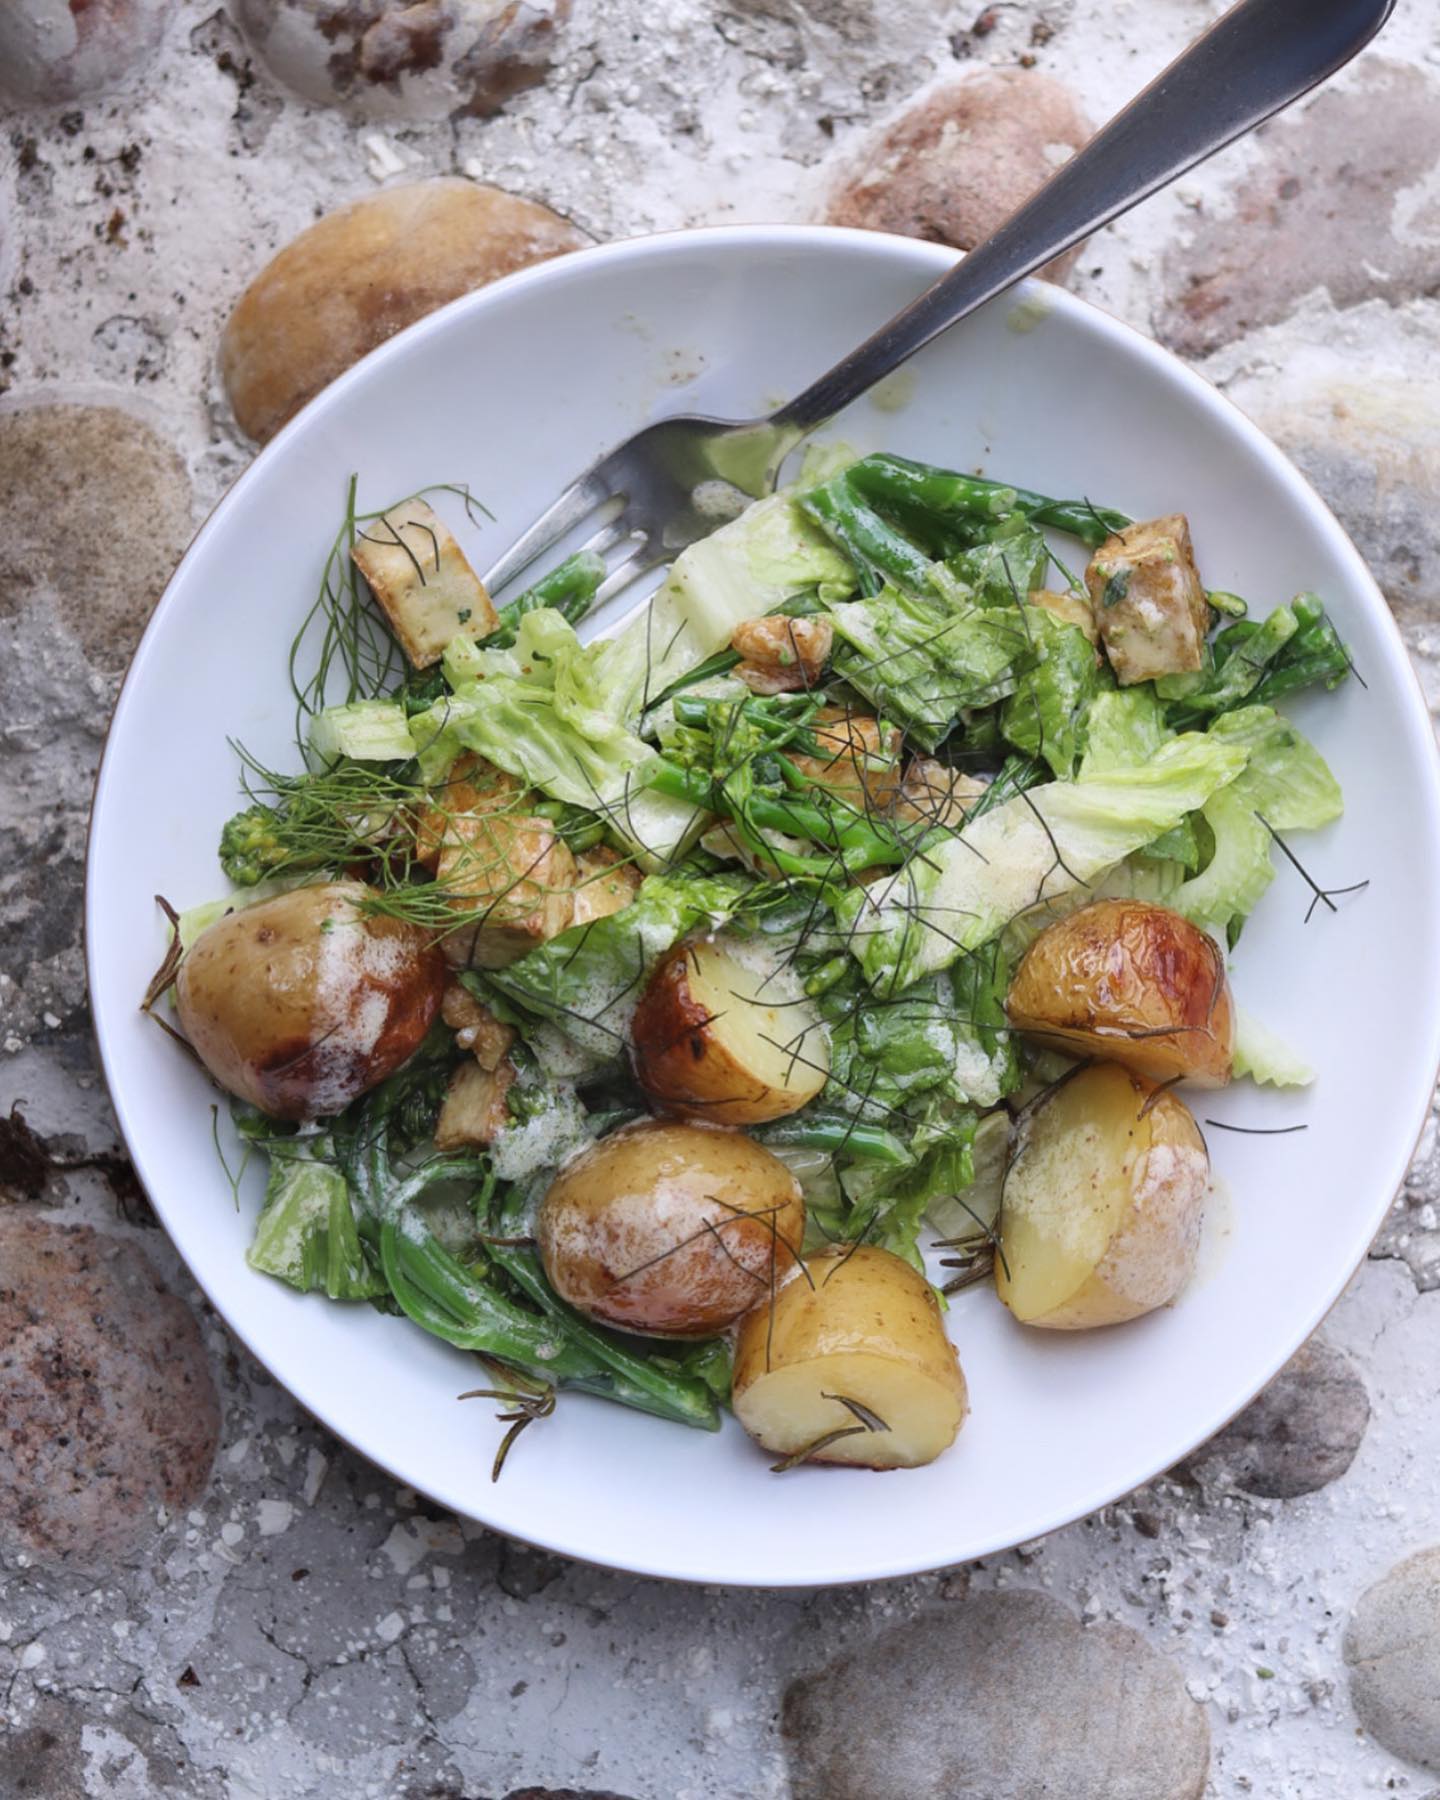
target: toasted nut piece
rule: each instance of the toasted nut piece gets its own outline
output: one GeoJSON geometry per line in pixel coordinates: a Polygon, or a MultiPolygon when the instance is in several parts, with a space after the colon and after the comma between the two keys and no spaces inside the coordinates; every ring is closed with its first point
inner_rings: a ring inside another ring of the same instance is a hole
{"type": "Polygon", "coordinates": [[[434,870],[442,847],[448,842],[463,842],[463,829],[456,831],[457,822],[467,817],[499,812],[523,812],[529,793],[523,781],[478,755],[467,751],[456,760],[446,778],[432,790],[433,804],[421,813],[416,825],[416,861],[434,870]]]}
{"type": "Polygon", "coordinates": [[[988,783],[986,779],[955,770],[933,759],[915,757],[908,767],[894,806],[896,819],[959,830],[965,825],[968,809],[986,790],[988,783]]]}
{"type": "Polygon", "coordinates": [[[1041,589],[1031,591],[1028,596],[1029,604],[1047,611],[1064,623],[1079,629],[1091,644],[1098,647],[1099,635],[1093,609],[1088,599],[1075,593],[1041,589]]]}
{"type": "Polygon", "coordinates": [[[796,619],[775,613],[740,623],[732,633],[731,646],[744,660],[735,672],[755,692],[765,694],[810,690],[819,682],[833,645],[833,628],[829,620],[821,617],[796,619]]]}
{"type": "Polygon", "coordinates": [[[447,987],[442,1004],[442,1020],[455,1031],[457,1047],[471,1051],[482,1069],[493,1071],[498,1067],[515,1041],[517,1034],[514,1027],[503,1023],[482,1003],[457,981],[452,980],[447,987]]]}
{"type": "Polygon", "coordinates": [[[1195,564],[1188,522],[1184,515],[1175,515],[1131,525],[1103,543],[1086,570],[1086,582],[1104,649],[1122,687],[1167,674],[1198,672],[1204,667],[1204,645],[1211,614],[1195,564]]]}
{"type": "Polygon", "coordinates": [[[423,500],[409,500],[362,527],[352,552],[353,559],[389,620],[410,662],[419,669],[438,662],[450,641],[458,634],[478,640],[494,631],[499,619],[489,595],[442,519],[423,500]]]}
{"type": "Polygon", "coordinates": [[[863,812],[869,807],[887,808],[899,789],[899,763],[902,734],[898,728],[881,725],[875,717],[834,706],[822,707],[811,728],[822,753],[817,756],[789,754],[788,760],[801,772],[822,785],[841,804],[863,812]]]}
{"type": "Polygon", "coordinates": [[[634,900],[643,878],[639,870],[612,849],[601,847],[581,854],[576,860],[577,873],[572,924],[579,925],[620,912],[634,900]]]}
{"type": "Polygon", "coordinates": [[[574,912],[575,861],[549,821],[532,816],[497,813],[453,821],[458,840],[441,848],[437,868],[437,883],[450,892],[455,912],[472,915],[480,908],[480,917],[445,934],[441,945],[452,967],[502,968],[569,927],[574,912]]]}
{"type": "Polygon", "coordinates": [[[486,1070],[473,1060],[461,1064],[452,1074],[435,1129],[435,1143],[438,1149],[449,1150],[470,1146],[488,1147],[511,1122],[505,1098],[516,1077],[514,1066],[505,1060],[495,1070],[486,1070]]]}

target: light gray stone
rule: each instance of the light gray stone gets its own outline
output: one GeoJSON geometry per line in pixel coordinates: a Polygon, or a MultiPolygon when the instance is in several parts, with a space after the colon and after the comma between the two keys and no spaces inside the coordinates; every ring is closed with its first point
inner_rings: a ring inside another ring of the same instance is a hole
{"type": "Polygon", "coordinates": [[[1179,1669],[1130,1628],[1108,1623],[1084,1628],[1066,1607],[1037,1589],[975,1595],[942,1613],[919,1617],[794,1684],[785,1697],[784,1728],[790,1750],[794,1800],[1032,1800],[1200,1800],[1209,1767],[1209,1730],[1203,1713],[1188,1696],[1179,1669]]]}
{"type": "Polygon", "coordinates": [[[330,0],[237,0],[240,23],[276,78],[313,103],[343,106],[364,118],[431,119],[492,116],[513,96],[543,80],[555,57],[557,32],[570,17],[570,0],[354,0],[342,5],[330,0]]]}
{"type": "Polygon", "coordinates": [[[1172,247],[1165,259],[1166,298],[1158,319],[1161,338],[1186,354],[1203,355],[1253,329],[1282,319],[1309,292],[1322,287],[1339,307],[1379,296],[1393,302],[1432,291],[1440,245],[1440,204],[1431,183],[1440,160],[1440,88],[1425,68],[1372,56],[1351,86],[1325,90],[1300,113],[1265,130],[1256,166],[1235,186],[1227,209],[1199,222],[1189,243],[1172,247]]]}
{"type": "Polygon", "coordinates": [[[1440,1548],[1430,1548],[1401,1561],[1361,1596],[1351,1617],[1344,1642],[1344,1657],[1350,1671],[1351,1696],[1362,1724],[1389,1752],[1430,1769],[1440,1768],[1440,1562],[1440,1548]]]}
{"type": "Polygon", "coordinates": [[[0,11],[0,91],[16,101],[47,105],[70,101],[110,89],[148,61],[156,51],[173,7],[173,0],[107,0],[101,5],[78,0],[10,0],[0,11]]]}
{"type": "Polygon", "coordinates": [[[1370,1419],[1370,1404],[1364,1383],[1350,1359],[1320,1339],[1313,1339],[1294,1357],[1255,1401],[1190,1460],[1189,1469],[1211,1479],[1226,1481],[1248,1493],[1267,1498],[1290,1499],[1314,1492],[1343,1476],[1354,1459],[1370,1419]]]}
{"type": "Polygon", "coordinates": [[[220,1432],[218,1400],[194,1318],[159,1282],[146,1258],[129,1242],[104,1237],[88,1228],[53,1225],[22,1207],[0,1211],[0,1550],[102,1565],[128,1553],[156,1535],[161,1507],[172,1511],[190,1504],[205,1487],[220,1432]]]}

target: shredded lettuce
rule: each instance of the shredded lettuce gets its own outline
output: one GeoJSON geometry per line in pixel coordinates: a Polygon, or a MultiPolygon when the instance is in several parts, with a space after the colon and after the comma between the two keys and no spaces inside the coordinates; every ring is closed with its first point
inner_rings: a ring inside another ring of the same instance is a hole
{"type": "Polygon", "coordinates": [[[398,702],[374,699],[327,707],[313,719],[310,729],[310,746],[316,757],[325,764],[344,756],[359,761],[402,761],[415,756],[416,748],[405,707],[398,702]]]}
{"type": "Polygon", "coordinates": [[[838,896],[835,912],[872,987],[883,996],[898,992],[997,935],[1010,920],[1046,900],[1092,884],[1109,869],[1179,823],[1240,773],[1248,757],[1244,747],[1192,732],[1176,738],[1141,765],[1042,786],[986,811],[955,838],[934,844],[895,875],[838,896]]]}
{"type": "Polygon", "coordinates": [[[831,607],[830,615],[838,638],[832,661],[837,674],[873,703],[879,713],[904,727],[913,742],[931,751],[952,731],[964,708],[988,706],[1014,692],[1030,645],[1018,610],[981,607],[972,603],[967,590],[956,588],[948,598],[908,593],[889,585],[870,598],[831,607]]]}
{"type": "Polygon", "coordinates": [[[1043,757],[1058,779],[1069,780],[1088,737],[1090,708],[1113,679],[1082,631],[1042,608],[1027,606],[1023,609],[1033,664],[1003,708],[1000,728],[1010,743],[1027,755],[1043,757]]]}
{"type": "Polygon", "coordinates": [[[359,1234],[346,1179],[338,1167],[317,1159],[325,1144],[298,1140],[282,1149],[273,1146],[266,1193],[246,1262],[253,1268],[284,1281],[301,1292],[322,1291],[333,1300],[373,1299],[389,1291],[359,1234]]]}

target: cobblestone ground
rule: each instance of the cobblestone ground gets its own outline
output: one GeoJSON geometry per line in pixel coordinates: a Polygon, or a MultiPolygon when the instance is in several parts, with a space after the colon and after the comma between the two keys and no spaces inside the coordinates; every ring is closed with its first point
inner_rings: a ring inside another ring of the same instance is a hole
{"type": "MultiPolygon", "coordinates": [[[[1440,1791],[1440,1434],[1440,1157],[1433,1123],[1371,1256],[1317,1340],[1229,1432],[1168,1477],[1088,1521],[984,1563],[873,1589],[772,1595],[677,1589],[569,1564],[440,1516],[335,1445],[227,1338],[154,1226],[118,1146],[89,1045],[78,925],[88,790],[119,672],[186,537],[267,432],[367,344],[454,293],[568,244],[699,222],[833,217],[967,243],[1217,12],[1202,0],[1056,0],[880,9],[870,0],[550,0],[321,4],[316,0],[13,0],[0,14],[0,393],[0,1741],[0,1796],[300,1800],[313,1796],[679,1800],[1243,1796],[1313,1800],[1440,1791]],[[408,281],[363,305],[368,241],[425,217],[427,251],[408,281]],[[287,259],[228,325],[242,290],[287,245],[287,259]],[[294,240],[346,202],[367,210],[294,240]]],[[[1064,278],[1195,362],[1270,430],[1325,492],[1384,584],[1433,704],[1440,694],[1440,24],[1433,3],[1403,7],[1379,47],[1309,105],[1089,244],[1064,278]]]]}

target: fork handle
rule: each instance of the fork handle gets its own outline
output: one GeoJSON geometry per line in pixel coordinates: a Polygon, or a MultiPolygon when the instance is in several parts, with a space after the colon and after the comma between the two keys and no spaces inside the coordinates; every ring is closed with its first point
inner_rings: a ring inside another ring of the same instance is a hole
{"type": "Polygon", "coordinates": [[[770,422],[793,442],[823,424],[950,326],[1291,103],[1341,68],[1382,28],[1395,0],[1240,0],[991,235],[914,302],[774,415],[770,422]]]}

